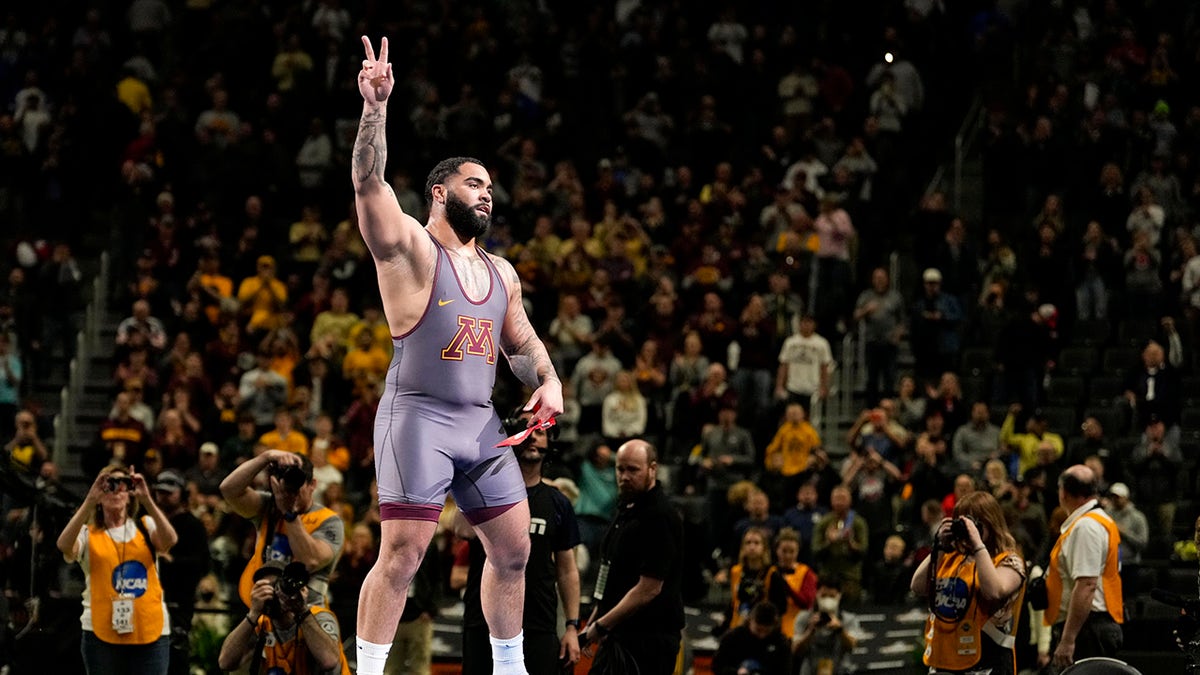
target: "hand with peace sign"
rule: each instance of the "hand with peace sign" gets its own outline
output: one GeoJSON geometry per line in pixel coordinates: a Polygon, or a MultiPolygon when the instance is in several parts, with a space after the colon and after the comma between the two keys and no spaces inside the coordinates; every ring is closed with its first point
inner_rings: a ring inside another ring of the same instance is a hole
{"type": "Polygon", "coordinates": [[[382,38],[379,55],[377,59],[370,40],[366,35],[362,37],[366,57],[363,61],[363,65],[358,77],[358,85],[365,102],[372,105],[386,102],[394,86],[394,79],[392,67],[388,60],[389,49],[387,37],[382,38]]]}

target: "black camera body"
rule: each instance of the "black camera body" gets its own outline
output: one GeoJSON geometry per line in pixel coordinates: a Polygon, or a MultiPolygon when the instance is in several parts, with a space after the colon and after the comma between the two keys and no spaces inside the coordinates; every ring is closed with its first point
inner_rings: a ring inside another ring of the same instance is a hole
{"type": "Polygon", "coordinates": [[[268,601],[264,607],[264,611],[269,617],[278,618],[281,612],[281,607],[303,605],[302,591],[307,586],[310,576],[303,562],[294,561],[285,566],[273,582],[275,597],[268,601]]]}
{"type": "Polygon", "coordinates": [[[308,482],[308,478],[305,472],[301,467],[292,465],[281,465],[277,463],[272,463],[269,468],[269,475],[276,477],[283,485],[286,490],[290,493],[297,493],[303,485],[308,482]]]}
{"type": "Polygon", "coordinates": [[[969,515],[965,515],[954,519],[951,523],[950,528],[950,536],[941,542],[941,549],[948,552],[954,550],[956,543],[960,542],[969,543],[969,532],[966,525],[965,519],[970,519],[975,526],[977,531],[981,530],[978,520],[974,517],[969,515]]]}
{"type": "Polygon", "coordinates": [[[119,477],[111,476],[107,478],[106,487],[109,492],[115,492],[119,486],[124,486],[129,491],[133,491],[133,478],[126,476],[119,477]]]}

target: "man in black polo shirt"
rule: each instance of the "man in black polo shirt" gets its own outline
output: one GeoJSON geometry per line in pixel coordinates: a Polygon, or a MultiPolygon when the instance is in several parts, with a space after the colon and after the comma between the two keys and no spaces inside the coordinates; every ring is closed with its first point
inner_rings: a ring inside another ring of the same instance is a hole
{"type": "MultiPolygon", "coordinates": [[[[530,511],[530,556],[526,567],[525,604],[523,623],[525,666],[530,673],[559,673],[563,665],[572,669],[579,656],[578,630],[579,626],[580,581],[573,548],[581,542],[575,513],[568,499],[556,488],[542,481],[542,469],[549,447],[547,430],[535,429],[526,440],[514,448],[527,489],[530,511]],[[560,639],[558,632],[558,603],[561,598],[565,614],[564,633],[560,639]]],[[[482,545],[461,516],[455,530],[469,538],[469,564],[464,596],[463,675],[490,675],[493,671],[489,633],[481,605],[480,587],[486,558],[482,545]]],[[[532,412],[521,412],[518,416],[520,428],[525,429],[532,412]]]]}
{"type": "Polygon", "coordinates": [[[681,589],[683,540],[682,519],[656,481],[657,455],[654,446],[642,440],[631,440],[618,448],[616,464],[619,500],[616,518],[606,534],[602,548],[601,565],[594,593],[595,608],[581,642],[599,644],[591,673],[618,672],[619,664],[636,664],[641,675],[668,675],[674,671],[681,639],[681,631],[685,625],[681,589]]]}

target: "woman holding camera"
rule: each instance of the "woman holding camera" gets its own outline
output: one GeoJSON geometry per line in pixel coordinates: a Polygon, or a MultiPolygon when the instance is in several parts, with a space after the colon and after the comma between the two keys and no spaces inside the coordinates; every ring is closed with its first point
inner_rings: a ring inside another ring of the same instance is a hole
{"type": "Polygon", "coordinates": [[[157,555],[169,550],[177,540],[176,532],[152,498],[146,479],[131,469],[110,466],[101,470],[82,503],[57,540],[57,544],[68,563],[78,561],[85,574],[83,600],[81,652],[88,675],[166,675],[169,659],[169,620],[157,569],[157,555]],[[144,508],[149,516],[138,517],[139,508],[144,508]]]}
{"type": "Polygon", "coordinates": [[[1006,524],[1000,505],[990,493],[977,491],[965,495],[955,503],[953,518],[944,518],[936,533],[934,551],[919,565],[912,578],[911,587],[915,594],[931,597],[929,618],[926,623],[924,661],[932,674],[967,673],[974,675],[1010,675],[1015,672],[1015,632],[1025,579],[1024,562],[1018,552],[1016,543],[1006,524]]]}

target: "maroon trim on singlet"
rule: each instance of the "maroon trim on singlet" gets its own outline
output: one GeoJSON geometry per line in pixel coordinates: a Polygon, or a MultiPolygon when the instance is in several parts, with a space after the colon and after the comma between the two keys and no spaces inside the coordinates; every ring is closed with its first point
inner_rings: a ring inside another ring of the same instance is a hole
{"type": "Polygon", "coordinates": [[[380,520],[409,520],[438,522],[443,507],[437,505],[396,503],[384,503],[380,505],[380,520]]]}
{"type": "MultiPolygon", "coordinates": [[[[417,322],[407,331],[399,336],[393,335],[391,339],[396,340],[403,339],[409,335],[418,328],[422,324],[425,317],[427,316],[434,301],[434,296],[436,289],[434,283],[431,283],[430,295],[425,308],[417,322]]],[[[435,239],[429,234],[431,240],[435,245],[435,268],[433,276],[434,282],[437,280],[442,262],[442,256],[440,251],[440,247],[435,239]]]]}
{"type": "Polygon", "coordinates": [[[486,507],[469,511],[462,512],[466,520],[473,526],[477,526],[498,517],[512,508],[521,502],[515,502],[510,504],[486,507]]]}

